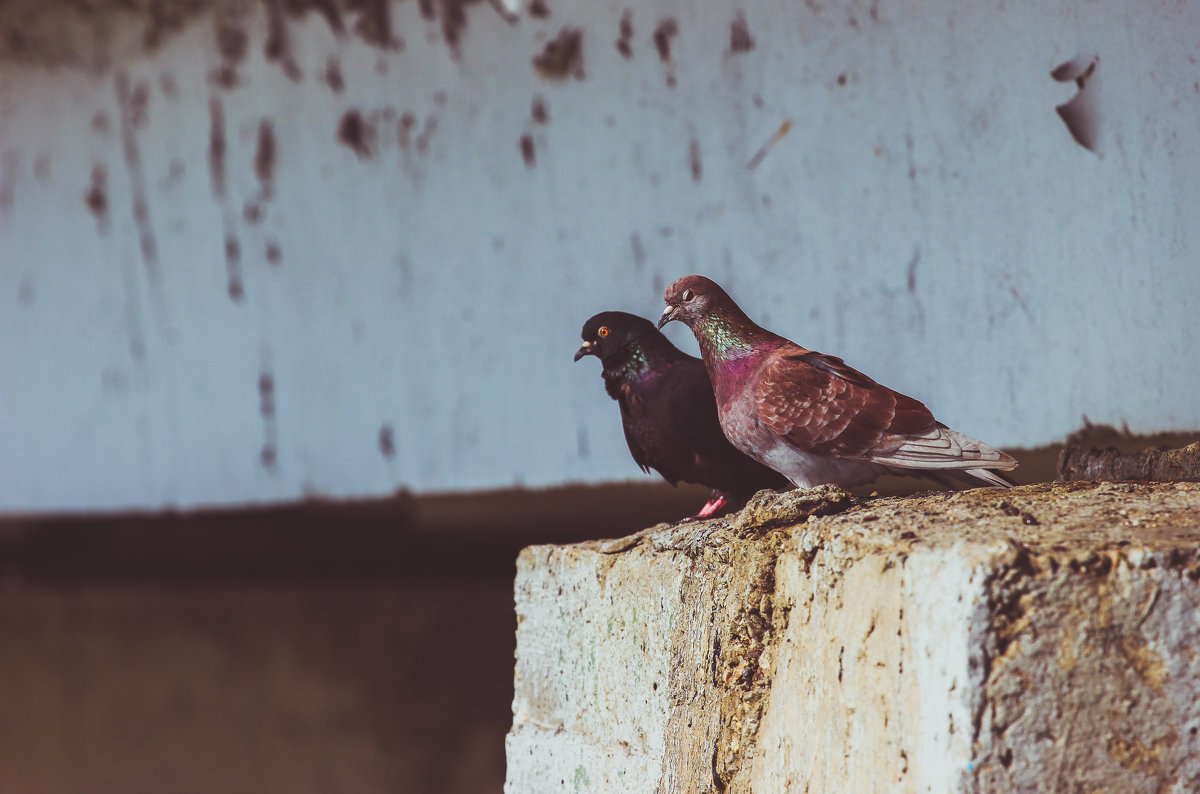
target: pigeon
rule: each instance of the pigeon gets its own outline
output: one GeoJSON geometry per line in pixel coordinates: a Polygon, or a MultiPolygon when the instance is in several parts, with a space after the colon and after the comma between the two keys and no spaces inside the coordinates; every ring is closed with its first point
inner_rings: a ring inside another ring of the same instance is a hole
{"type": "Polygon", "coordinates": [[[714,394],[703,362],[678,350],[649,320],[625,312],[610,311],[594,315],[582,328],[583,343],[574,357],[575,362],[588,355],[597,355],[603,366],[602,375],[608,395],[619,403],[626,442],[636,463],[647,473],[652,468],[673,485],[680,481],[703,484],[713,489],[711,498],[693,518],[706,518],[739,506],[761,489],[790,490],[789,482],[776,472],[737,451],[721,431],[714,394]]]}
{"type": "Polygon", "coordinates": [[[872,482],[884,472],[928,478],[946,487],[963,484],[1008,487],[1016,483],[993,470],[1010,470],[1018,464],[1011,456],[937,422],[924,404],[874,381],[836,357],[809,350],[755,324],[717,283],[696,274],[678,279],[665,290],[666,307],[658,323],[658,328],[675,319],[688,325],[695,334],[715,392],[722,430],[735,447],[785,476],[798,487],[812,487],[823,484],[851,486],[872,482]]]}

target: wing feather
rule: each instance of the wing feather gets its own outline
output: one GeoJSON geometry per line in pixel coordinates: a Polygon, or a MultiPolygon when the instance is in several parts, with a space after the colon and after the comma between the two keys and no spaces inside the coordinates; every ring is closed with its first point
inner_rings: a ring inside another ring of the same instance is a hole
{"type": "Polygon", "coordinates": [[[926,434],[936,423],[931,413],[920,402],[890,390],[849,367],[840,359],[794,347],[783,347],[771,355],[758,380],[756,397],[760,419],[793,446],[810,453],[871,461],[871,453],[893,437],[926,434]]]}
{"type": "MultiPolygon", "coordinates": [[[[627,445],[635,462],[643,472],[650,473],[650,461],[634,429],[637,425],[639,416],[643,409],[643,402],[640,395],[628,383],[616,385],[611,393],[618,402],[622,416],[622,426],[627,445]]],[[[665,479],[671,480],[669,476],[664,475],[665,479]]]]}
{"type": "Polygon", "coordinates": [[[846,365],[841,359],[787,345],[774,352],[760,372],[756,393],[759,418],[774,432],[795,448],[809,453],[915,469],[940,469],[1013,468],[1017,462],[1003,452],[941,425],[921,402],[885,387],[846,365]]]}

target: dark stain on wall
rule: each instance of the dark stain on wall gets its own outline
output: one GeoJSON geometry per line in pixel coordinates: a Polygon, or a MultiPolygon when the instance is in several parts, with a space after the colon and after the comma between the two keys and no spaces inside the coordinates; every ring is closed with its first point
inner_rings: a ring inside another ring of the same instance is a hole
{"type": "MultiPolygon", "coordinates": [[[[428,21],[434,21],[440,17],[442,36],[454,57],[458,56],[463,32],[467,26],[466,5],[480,0],[418,0],[418,5],[421,16],[428,21]]],[[[493,0],[502,17],[512,24],[517,19],[493,0]]],[[[376,0],[385,4],[388,0],[376,0]]]]}
{"type": "Polygon", "coordinates": [[[151,0],[143,4],[145,17],[144,24],[143,42],[145,47],[152,50],[159,46],[171,35],[177,33],[185,28],[197,12],[206,8],[207,3],[180,3],[169,0],[151,0]]]}
{"type": "Polygon", "coordinates": [[[1014,287],[1010,285],[1009,290],[1015,301],[1022,312],[1031,322],[1036,322],[1035,317],[1023,295],[1014,287]]]}
{"type": "Polygon", "coordinates": [[[271,61],[281,60],[289,53],[286,27],[283,15],[281,0],[263,0],[267,11],[267,33],[264,45],[264,56],[271,61]]]}
{"type": "Polygon", "coordinates": [[[689,161],[691,174],[694,181],[699,182],[702,177],[702,168],[700,144],[698,138],[692,137],[689,143],[689,161]]]}
{"type": "Polygon", "coordinates": [[[263,0],[267,11],[268,27],[266,39],[264,43],[264,55],[269,61],[278,62],[288,78],[297,82],[301,76],[299,68],[295,62],[292,52],[284,15],[283,0],[263,0]]]}
{"type": "Polygon", "coordinates": [[[11,150],[4,153],[0,161],[0,210],[9,210],[15,205],[15,190],[16,174],[18,162],[16,152],[11,150]]]}
{"type": "Polygon", "coordinates": [[[528,7],[528,11],[531,16],[538,19],[544,19],[550,16],[550,11],[544,0],[531,0],[528,7]]]}
{"type": "MultiPolygon", "coordinates": [[[[345,28],[340,10],[335,0],[311,0],[311,7],[323,16],[332,32],[339,37],[345,33],[345,28]]],[[[289,10],[296,11],[304,6],[303,0],[289,0],[289,10]]],[[[348,6],[353,5],[348,2],[348,6]]]]}
{"type": "Polygon", "coordinates": [[[21,278],[18,286],[17,295],[18,304],[23,307],[28,307],[32,306],[36,298],[36,284],[27,276],[21,278]]]}
{"type": "Polygon", "coordinates": [[[755,39],[749,30],[744,12],[739,8],[731,24],[730,49],[731,53],[743,53],[751,51],[755,48],[755,39]]]}
{"type": "MultiPolygon", "coordinates": [[[[0,60],[50,68],[68,66],[100,74],[111,67],[114,29],[141,30],[141,51],[149,53],[167,44],[169,39],[193,27],[198,20],[212,18],[222,59],[211,75],[214,84],[229,88],[238,83],[238,66],[258,32],[251,20],[261,6],[266,12],[264,52],[268,60],[280,66],[291,80],[301,78],[289,38],[289,25],[311,13],[319,14],[340,40],[350,27],[353,34],[372,47],[393,50],[403,45],[392,29],[391,7],[394,0],[264,0],[253,2],[220,0],[61,0],[54,2],[0,3],[0,60]]],[[[444,11],[443,18],[460,27],[465,23],[464,6],[477,0],[420,0],[423,12],[432,20],[440,6],[444,11]]],[[[514,15],[504,13],[497,0],[491,0],[508,20],[514,15]]]]}
{"type": "Polygon", "coordinates": [[[619,37],[616,42],[616,47],[618,51],[624,58],[628,59],[632,57],[633,53],[631,43],[634,35],[634,31],[632,21],[632,9],[626,9],[622,14],[619,24],[619,37]]]}
{"type": "Polygon", "coordinates": [[[359,18],[353,28],[365,42],[384,48],[395,48],[397,43],[392,31],[390,11],[390,0],[346,0],[347,8],[357,12],[359,18]]]}
{"type": "Polygon", "coordinates": [[[244,204],[243,211],[243,217],[244,221],[250,224],[257,224],[261,222],[263,213],[261,206],[257,201],[248,201],[244,204]]]}
{"type": "Polygon", "coordinates": [[[272,420],[275,416],[274,384],[273,375],[269,370],[262,370],[260,374],[258,382],[259,404],[259,411],[260,415],[263,420],[272,420]]]}
{"type": "Polygon", "coordinates": [[[399,122],[398,137],[398,143],[402,149],[406,149],[410,145],[411,133],[416,124],[416,118],[414,114],[406,111],[400,118],[399,122]]]}
{"type": "Polygon", "coordinates": [[[546,104],[542,96],[538,95],[533,98],[531,106],[531,118],[535,123],[544,125],[548,123],[548,113],[546,104]]]}
{"type": "Polygon", "coordinates": [[[579,423],[577,426],[577,453],[580,458],[585,458],[589,457],[590,453],[589,441],[585,424],[579,423]]]}
{"type": "Polygon", "coordinates": [[[149,213],[148,201],[136,130],[148,122],[148,88],[143,82],[131,87],[128,77],[123,71],[116,78],[117,97],[121,112],[122,147],[129,178],[132,197],[132,212],[139,239],[139,243],[147,278],[153,283],[159,282],[159,266],[156,239],[149,213]]]}
{"type": "Polygon", "coordinates": [[[166,177],[159,182],[160,187],[172,187],[178,184],[184,178],[186,171],[186,166],[182,158],[175,157],[171,159],[168,165],[168,171],[166,177]]]}
{"type": "Polygon", "coordinates": [[[267,367],[260,371],[258,382],[259,412],[263,422],[264,440],[260,453],[260,461],[262,466],[267,469],[274,469],[277,464],[277,440],[275,386],[272,372],[267,367]]]}
{"type": "Polygon", "coordinates": [[[227,231],[225,239],[225,256],[227,272],[227,289],[230,299],[236,303],[241,301],[244,296],[244,284],[241,269],[241,249],[239,240],[234,233],[227,231]]]}
{"type": "Polygon", "coordinates": [[[179,90],[173,75],[164,72],[159,78],[159,86],[164,98],[173,101],[179,99],[179,90]]]}
{"type": "Polygon", "coordinates": [[[654,32],[652,38],[660,59],[667,69],[667,85],[672,88],[676,84],[674,59],[672,53],[672,40],[678,33],[678,25],[675,19],[667,18],[659,23],[654,32]]]}
{"type": "Polygon", "coordinates": [[[282,253],[279,243],[275,240],[271,239],[266,242],[264,255],[268,263],[274,266],[278,266],[282,261],[282,253]]]}
{"type": "Polygon", "coordinates": [[[424,155],[427,151],[431,140],[436,131],[438,122],[436,116],[430,115],[426,119],[423,129],[418,135],[415,140],[415,146],[418,153],[424,155]]]}
{"type": "Polygon", "coordinates": [[[923,335],[925,331],[925,312],[921,296],[917,289],[918,285],[918,269],[921,263],[922,256],[919,244],[914,244],[913,252],[908,265],[907,272],[906,287],[912,299],[912,304],[915,309],[916,330],[918,335],[923,335]]]}
{"type": "Polygon", "coordinates": [[[339,94],[344,91],[345,85],[338,59],[334,56],[330,56],[327,61],[324,79],[334,93],[339,94]]]}
{"type": "Polygon", "coordinates": [[[225,121],[223,105],[218,97],[214,96],[209,100],[210,127],[208,157],[211,182],[214,196],[222,200],[225,195],[225,163],[227,147],[225,132],[225,121]]]}
{"type": "Polygon", "coordinates": [[[210,76],[214,83],[229,90],[238,84],[238,67],[245,57],[248,47],[248,38],[246,33],[236,20],[225,18],[218,18],[215,24],[216,28],[215,33],[217,49],[223,62],[210,76]]]}
{"type": "Polygon", "coordinates": [[[120,369],[114,366],[110,366],[105,368],[102,373],[101,382],[105,394],[112,396],[118,396],[126,394],[129,389],[129,377],[120,369]]]}
{"type": "Polygon", "coordinates": [[[561,30],[558,36],[548,42],[542,52],[533,58],[533,65],[540,75],[550,80],[559,80],[571,77],[578,79],[584,79],[582,31],[576,28],[566,27],[561,30]]]}
{"type": "Polygon", "coordinates": [[[262,466],[266,469],[271,470],[275,469],[277,462],[277,449],[275,443],[267,441],[263,445],[260,452],[260,461],[262,466]]]}
{"type": "Polygon", "coordinates": [[[238,80],[236,68],[227,64],[223,64],[209,73],[209,77],[211,84],[227,90],[236,87],[238,80]]]}
{"type": "Polygon", "coordinates": [[[143,128],[148,122],[148,115],[150,94],[148,85],[142,81],[133,86],[132,90],[128,95],[128,100],[125,108],[127,112],[126,119],[135,129],[143,128]]]}
{"type": "Polygon", "coordinates": [[[268,199],[273,195],[274,185],[274,173],[277,155],[276,139],[274,134],[272,121],[268,119],[262,119],[259,125],[256,151],[254,161],[255,172],[259,180],[263,197],[268,199]]]}
{"type": "Polygon", "coordinates": [[[108,230],[107,172],[103,165],[98,164],[93,167],[90,186],[84,195],[86,205],[95,218],[98,230],[103,233],[108,230]]]}
{"type": "Polygon", "coordinates": [[[535,164],[536,159],[534,141],[531,135],[527,134],[521,136],[519,143],[521,154],[525,164],[528,168],[532,168],[535,164]]]}
{"type": "Polygon", "coordinates": [[[443,37],[453,56],[458,57],[462,34],[467,25],[467,18],[463,2],[459,0],[442,0],[441,23],[443,37]]]}
{"type": "Polygon", "coordinates": [[[369,159],[373,154],[376,135],[374,125],[370,124],[357,109],[351,109],[344,114],[338,126],[337,135],[337,140],[352,149],[360,159],[369,159]]]}
{"type": "Polygon", "coordinates": [[[673,18],[669,18],[660,22],[653,34],[653,39],[655,47],[662,62],[668,64],[671,60],[671,40],[678,32],[677,22],[673,18]]]}
{"type": "Polygon", "coordinates": [[[630,236],[631,249],[634,261],[635,270],[640,272],[645,264],[646,256],[642,241],[639,233],[635,232],[630,236]]]}
{"type": "Polygon", "coordinates": [[[384,423],[380,428],[378,435],[378,446],[380,451],[384,458],[390,460],[395,457],[396,451],[394,437],[394,431],[392,425],[388,423],[384,423]]]}

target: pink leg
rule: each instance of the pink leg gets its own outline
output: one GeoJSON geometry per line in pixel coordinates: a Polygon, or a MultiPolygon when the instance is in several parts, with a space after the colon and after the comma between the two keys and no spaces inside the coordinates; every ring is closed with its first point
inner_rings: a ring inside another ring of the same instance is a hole
{"type": "Polygon", "coordinates": [[[708,518],[714,515],[728,504],[728,499],[721,491],[714,490],[711,495],[709,500],[693,518],[700,519],[708,518]]]}

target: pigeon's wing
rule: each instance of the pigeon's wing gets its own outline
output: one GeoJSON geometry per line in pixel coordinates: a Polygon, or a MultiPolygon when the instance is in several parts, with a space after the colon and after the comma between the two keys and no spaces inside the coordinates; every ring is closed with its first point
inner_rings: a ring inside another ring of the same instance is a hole
{"type": "Polygon", "coordinates": [[[756,395],[759,418],[776,433],[798,449],[812,453],[914,469],[1007,468],[1016,464],[1009,456],[937,422],[923,403],[887,388],[845,364],[841,359],[797,348],[780,348],[763,368],[756,395]]]}
{"type": "Polygon", "coordinates": [[[980,441],[938,423],[924,433],[889,437],[866,458],[872,461],[916,470],[957,469],[965,470],[975,478],[991,484],[1005,487],[1014,484],[1000,476],[989,473],[988,469],[1008,470],[1016,467],[1017,461],[1008,455],[980,441]]]}
{"type": "Polygon", "coordinates": [[[759,417],[771,430],[797,448],[810,453],[863,460],[875,460],[875,454],[889,437],[925,434],[937,425],[933,416],[920,402],[888,389],[845,364],[841,359],[798,348],[783,347],[773,353],[758,378],[756,399],[759,417]]]}
{"type": "Polygon", "coordinates": [[[647,453],[638,434],[638,417],[643,408],[641,396],[629,384],[622,384],[613,388],[615,398],[620,406],[621,410],[623,432],[632,457],[643,472],[649,473],[650,469],[647,453]]]}

